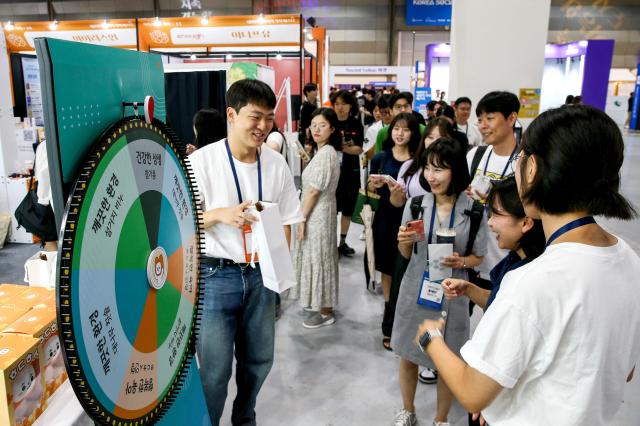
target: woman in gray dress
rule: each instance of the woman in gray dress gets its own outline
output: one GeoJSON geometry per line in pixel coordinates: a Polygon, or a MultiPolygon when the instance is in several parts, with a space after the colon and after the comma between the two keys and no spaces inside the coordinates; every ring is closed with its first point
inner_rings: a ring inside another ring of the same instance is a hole
{"type": "Polygon", "coordinates": [[[317,152],[302,174],[302,210],[306,221],[299,224],[297,241],[295,246],[294,265],[297,277],[297,285],[292,290],[292,297],[300,300],[302,306],[305,310],[314,312],[312,316],[302,323],[305,328],[317,328],[335,323],[334,309],[338,301],[337,211],[335,194],[340,174],[340,163],[336,150],[340,150],[342,145],[342,137],[336,129],[337,115],[331,108],[316,109],[312,116],[310,128],[312,139],[316,146],[317,152]]]}
{"type": "MultiPolygon", "coordinates": [[[[425,194],[421,206],[421,216],[427,241],[416,242],[416,232],[408,230],[406,226],[401,226],[398,234],[399,252],[406,258],[410,258],[410,262],[401,284],[396,309],[392,337],[393,351],[400,356],[400,385],[404,408],[397,413],[394,424],[400,426],[414,426],[417,422],[414,403],[417,382],[418,366],[433,367],[433,363],[414,342],[416,325],[429,318],[439,318],[442,310],[447,313],[447,324],[444,337],[452,351],[458,352],[469,336],[469,317],[465,300],[446,300],[440,296],[442,306],[435,309],[418,304],[424,272],[428,267],[428,243],[436,243],[436,231],[441,228],[455,228],[455,238],[452,256],[430,260],[434,262],[440,261],[443,266],[452,268],[453,278],[468,279],[466,269],[480,265],[486,252],[487,224],[483,218],[470,255],[464,255],[470,232],[470,216],[464,213],[471,210],[473,200],[469,199],[464,192],[469,184],[469,176],[465,155],[454,140],[449,138],[440,138],[426,149],[420,159],[424,177],[431,187],[432,194],[425,194]]],[[[437,411],[433,425],[446,426],[449,411],[454,397],[442,379],[437,382],[437,411]]],[[[405,208],[402,223],[405,224],[412,219],[409,199],[405,208]]]]}

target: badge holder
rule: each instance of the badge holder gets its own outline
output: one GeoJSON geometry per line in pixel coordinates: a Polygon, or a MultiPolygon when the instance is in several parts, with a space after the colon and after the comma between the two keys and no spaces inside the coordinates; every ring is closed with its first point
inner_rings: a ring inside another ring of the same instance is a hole
{"type": "Polygon", "coordinates": [[[444,291],[442,284],[443,280],[451,276],[452,272],[451,268],[444,267],[439,260],[452,254],[453,244],[429,244],[428,247],[429,260],[427,262],[427,267],[423,274],[419,293],[417,303],[428,308],[436,310],[442,310],[443,305],[444,291]]]}

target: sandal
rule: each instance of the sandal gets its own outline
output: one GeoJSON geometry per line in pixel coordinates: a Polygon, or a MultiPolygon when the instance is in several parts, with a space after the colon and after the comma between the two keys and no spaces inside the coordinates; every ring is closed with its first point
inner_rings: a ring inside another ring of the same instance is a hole
{"type": "Polygon", "coordinates": [[[385,350],[386,349],[388,351],[392,351],[391,344],[391,337],[384,336],[382,340],[382,344],[385,350]]]}

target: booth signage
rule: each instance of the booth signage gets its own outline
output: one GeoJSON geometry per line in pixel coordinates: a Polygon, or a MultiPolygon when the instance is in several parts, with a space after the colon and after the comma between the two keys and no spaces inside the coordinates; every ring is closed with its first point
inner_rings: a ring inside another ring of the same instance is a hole
{"type": "MultiPolygon", "coordinates": [[[[292,25],[277,25],[261,28],[256,28],[236,26],[230,27],[207,27],[193,28],[195,27],[183,28],[175,27],[170,30],[170,41],[173,45],[250,45],[252,46],[257,44],[261,45],[274,43],[278,45],[299,43],[299,25],[294,24],[292,25]]],[[[159,40],[153,40],[162,45],[163,40],[169,41],[163,38],[159,40]]]]}
{"type": "Polygon", "coordinates": [[[537,88],[521,88],[519,91],[519,98],[521,106],[518,115],[519,118],[535,118],[539,114],[540,108],[541,89],[537,88]]]}
{"type": "Polygon", "coordinates": [[[630,122],[630,128],[636,130],[640,129],[640,65],[639,63],[635,89],[634,98],[632,105],[631,117],[630,122]]]}
{"type": "Polygon", "coordinates": [[[452,0],[407,0],[406,5],[406,25],[411,26],[451,26],[452,4],[452,0]]]}
{"type": "Polygon", "coordinates": [[[426,118],[427,112],[427,105],[432,99],[432,92],[431,88],[427,87],[415,87],[414,105],[414,109],[420,113],[426,118]]]}
{"type": "Polygon", "coordinates": [[[47,37],[70,41],[83,42],[105,46],[113,47],[130,46],[136,47],[136,31],[134,27],[131,29],[81,30],[63,31],[26,31],[24,34],[27,42],[31,48],[35,48],[34,39],[41,37],[47,37]]]}

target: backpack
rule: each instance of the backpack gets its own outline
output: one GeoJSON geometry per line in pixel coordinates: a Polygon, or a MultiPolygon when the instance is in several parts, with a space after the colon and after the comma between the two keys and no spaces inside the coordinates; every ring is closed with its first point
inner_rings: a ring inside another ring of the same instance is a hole
{"type": "Polygon", "coordinates": [[[34,185],[34,172],[36,165],[34,160],[34,165],[30,175],[29,191],[16,209],[14,215],[18,224],[18,228],[23,227],[26,231],[35,235],[41,238],[43,242],[58,240],[58,236],[54,213],[50,204],[46,205],[38,204],[37,187],[37,183],[34,185]]]}

